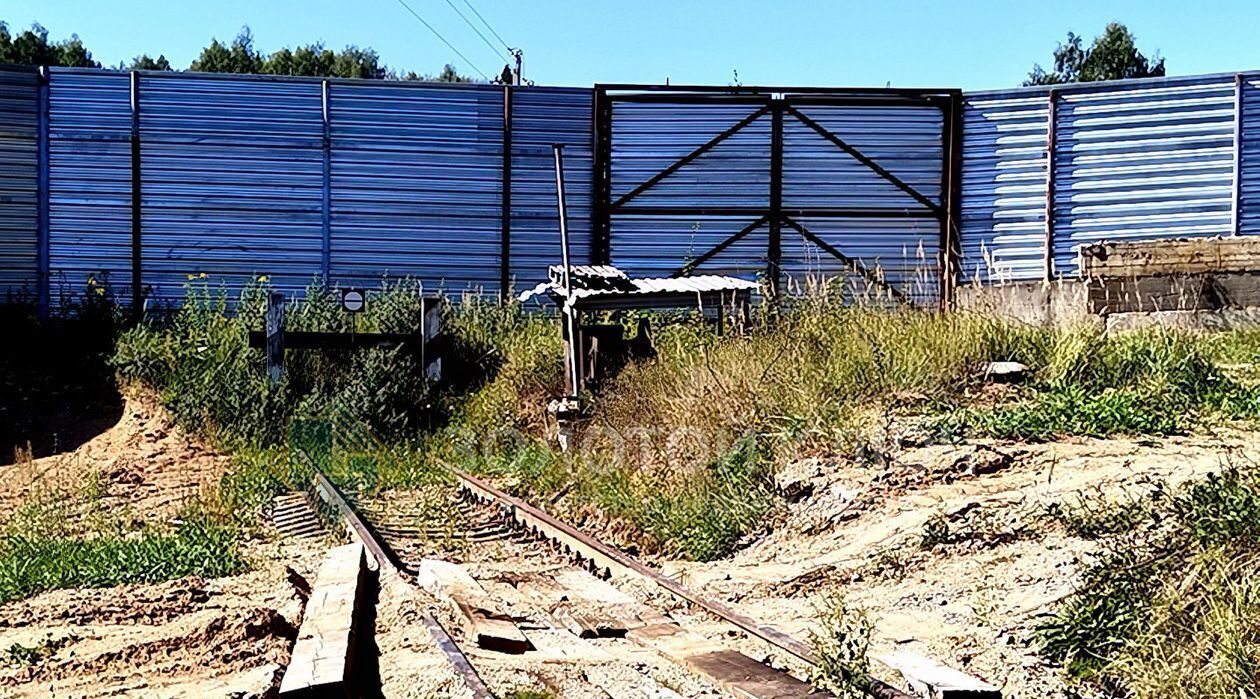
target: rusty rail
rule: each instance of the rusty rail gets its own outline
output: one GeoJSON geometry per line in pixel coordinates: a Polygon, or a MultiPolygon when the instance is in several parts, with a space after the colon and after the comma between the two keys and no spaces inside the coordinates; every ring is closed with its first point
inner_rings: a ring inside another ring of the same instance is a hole
{"type": "MultiPolygon", "coordinates": [[[[579,555],[610,574],[637,577],[655,585],[673,596],[696,606],[711,614],[788,653],[812,667],[817,667],[821,661],[811,647],[776,628],[764,625],[718,601],[691,590],[675,579],[648,567],[631,556],[601,542],[518,498],[504,492],[479,479],[454,469],[450,469],[461,488],[478,500],[496,504],[510,517],[521,525],[579,555]]],[[[912,695],[878,680],[873,680],[867,693],[879,699],[916,699],[912,695]]]]}

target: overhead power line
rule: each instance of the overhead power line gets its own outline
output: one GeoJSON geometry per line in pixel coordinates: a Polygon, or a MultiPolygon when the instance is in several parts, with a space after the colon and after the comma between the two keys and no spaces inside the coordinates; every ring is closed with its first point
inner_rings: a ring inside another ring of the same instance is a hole
{"type": "Polygon", "coordinates": [[[493,27],[475,7],[469,0],[462,0],[492,34],[503,44],[504,48],[511,52],[515,49],[506,42],[493,27]]]}
{"type": "Polygon", "coordinates": [[[451,0],[444,0],[451,8],[477,35],[487,46],[506,62],[510,63],[510,59],[499,50],[478,28],[451,0]]]}
{"type": "Polygon", "coordinates": [[[462,60],[471,67],[486,80],[490,80],[489,76],[472,62],[428,22],[422,17],[404,0],[397,0],[405,9],[448,47],[462,60]]]}

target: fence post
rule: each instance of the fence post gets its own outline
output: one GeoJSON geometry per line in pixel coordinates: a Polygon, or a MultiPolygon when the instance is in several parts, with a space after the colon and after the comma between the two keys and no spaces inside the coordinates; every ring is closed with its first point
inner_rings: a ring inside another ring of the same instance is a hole
{"type": "Polygon", "coordinates": [[[139,73],[134,70],[130,72],[131,150],[131,231],[132,315],[135,320],[139,320],[143,314],[142,261],[142,186],[139,73]]]}
{"type": "Polygon", "coordinates": [[[326,79],[322,81],[321,105],[323,134],[322,139],[322,176],[321,233],[322,237],[321,264],[322,281],[325,286],[330,286],[331,276],[331,156],[330,81],[326,79]]]}
{"type": "Polygon", "coordinates": [[[946,136],[948,145],[946,171],[947,176],[942,182],[945,197],[943,249],[942,253],[941,304],[943,309],[951,309],[954,304],[961,251],[960,230],[960,218],[964,117],[964,104],[962,92],[954,91],[948,100],[948,129],[946,136]]]}
{"type": "Polygon", "coordinates": [[[770,182],[768,228],[769,226],[766,275],[769,294],[772,299],[778,301],[782,255],[781,235],[782,217],[782,176],[783,154],[783,100],[775,97],[771,102],[771,112],[772,120],[770,154],[770,182]]]}
{"type": "Polygon", "coordinates": [[[501,191],[501,229],[500,262],[501,270],[499,295],[501,303],[509,300],[513,291],[511,287],[511,215],[512,199],[511,195],[512,181],[513,86],[505,84],[503,88],[502,170],[501,191]]]}
{"type": "Polygon", "coordinates": [[[1055,181],[1057,138],[1056,134],[1058,99],[1058,91],[1051,88],[1048,92],[1048,108],[1046,150],[1047,158],[1045,225],[1044,279],[1048,283],[1054,279],[1054,239],[1055,181]]]}
{"type": "Polygon", "coordinates": [[[1243,74],[1239,73],[1235,75],[1233,151],[1233,171],[1231,217],[1231,235],[1240,235],[1241,231],[1242,177],[1242,150],[1245,82],[1243,74]]]}
{"type": "Polygon", "coordinates": [[[37,225],[36,229],[37,241],[37,289],[38,315],[42,319],[48,318],[51,290],[51,281],[49,255],[49,233],[50,229],[49,212],[49,148],[50,74],[47,66],[40,66],[39,71],[37,102],[37,133],[36,137],[37,159],[37,225]]]}
{"type": "Polygon", "coordinates": [[[593,146],[592,199],[592,229],[591,264],[611,264],[611,224],[610,220],[611,188],[611,150],[612,102],[603,88],[596,84],[593,94],[592,142],[593,146]]]}

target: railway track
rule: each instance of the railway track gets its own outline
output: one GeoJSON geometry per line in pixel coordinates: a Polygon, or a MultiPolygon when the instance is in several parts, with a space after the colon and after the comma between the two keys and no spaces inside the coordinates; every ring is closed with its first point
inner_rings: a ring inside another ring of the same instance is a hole
{"type": "MultiPolygon", "coordinates": [[[[475,582],[490,598],[484,606],[501,606],[500,618],[520,626],[543,661],[564,660],[580,667],[580,678],[593,686],[589,696],[733,696],[763,699],[828,696],[786,670],[769,666],[706,636],[684,628],[656,609],[661,597],[699,609],[721,622],[788,656],[798,674],[805,676],[820,664],[811,647],[695,591],[544,512],[468,474],[454,472],[459,498],[346,499],[323,475],[315,475],[316,493],[339,515],[376,560],[383,574],[399,575],[411,585],[435,557],[468,564],[475,582]]],[[[530,658],[462,647],[435,617],[423,619],[453,669],[476,697],[493,697],[478,671],[498,671],[530,658]]],[[[879,699],[915,699],[897,688],[875,680],[868,694],[879,699]]]]}

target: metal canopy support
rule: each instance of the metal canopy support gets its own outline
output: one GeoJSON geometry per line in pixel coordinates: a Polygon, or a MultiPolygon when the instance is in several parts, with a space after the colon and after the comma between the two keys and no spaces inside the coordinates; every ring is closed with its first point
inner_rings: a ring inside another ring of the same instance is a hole
{"type": "Polygon", "coordinates": [[[139,319],[143,313],[142,267],[142,184],[139,73],[133,70],[130,74],[130,102],[131,122],[130,141],[131,163],[131,250],[132,284],[132,313],[134,318],[139,319]]]}
{"type": "Polygon", "coordinates": [[[511,192],[512,174],[513,86],[504,84],[503,91],[502,165],[501,195],[500,289],[499,296],[501,302],[505,302],[512,297],[511,262],[511,213],[512,201],[511,192]]]}

